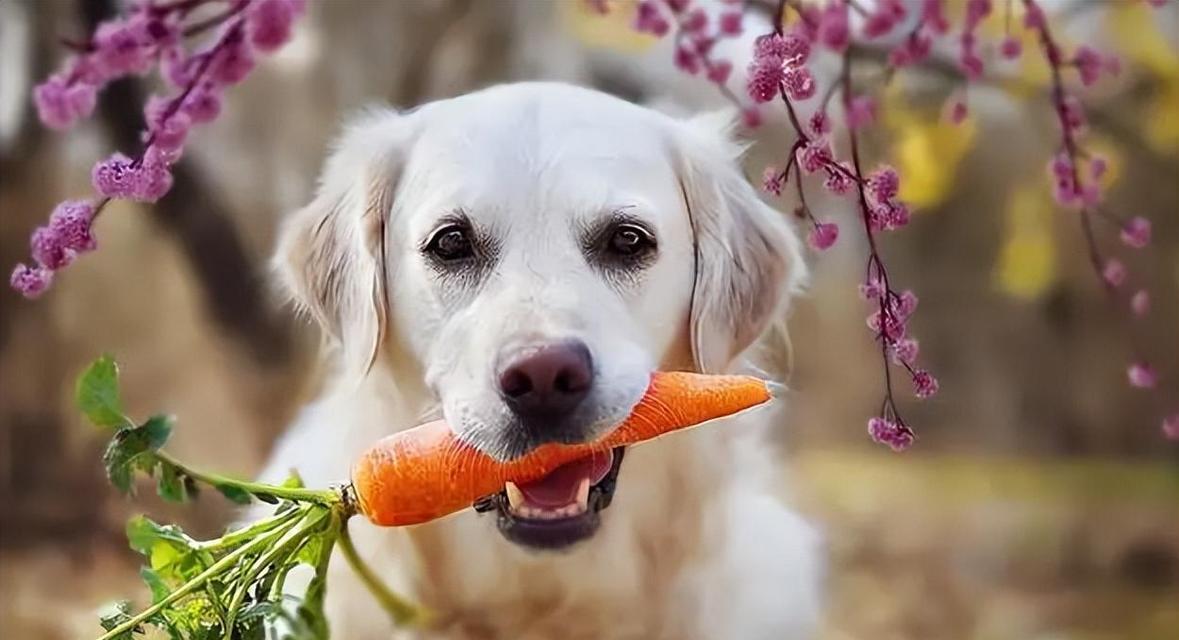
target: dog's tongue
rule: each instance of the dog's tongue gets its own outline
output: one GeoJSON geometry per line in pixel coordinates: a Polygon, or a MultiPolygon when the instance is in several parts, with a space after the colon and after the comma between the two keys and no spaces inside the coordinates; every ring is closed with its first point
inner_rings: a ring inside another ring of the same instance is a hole
{"type": "Polygon", "coordinates": [[[602,480],[610,470],[613,462],[613,451],[604,451],[595,453],[557,468],[545,477],[531,483],[519,484],[519,488],[529,503],[535,506],[546,508],[560,508],[575,501],[580,482],[587,477],[591,486],[602,480]]]}

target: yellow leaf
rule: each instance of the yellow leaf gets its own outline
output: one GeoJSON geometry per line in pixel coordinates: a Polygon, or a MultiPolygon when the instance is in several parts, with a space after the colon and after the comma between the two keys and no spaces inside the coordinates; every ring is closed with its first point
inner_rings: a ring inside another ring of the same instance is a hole
{"type": "Polygon", "coordinates": [[[1152,148],[1161,153],[1173,155],[1179,154],[1179,77],[1166,82],[1146,106],[1144,133],[1147,141],[1152,148]]]}
{"type": "Polygon", "coordinates": [[[566,0],[559,3],[563,21],[567,29],[579,40],[588,46],[613,50],[625,53],[641,53],[657,43],[659,38],[636,31],[632,25],[637,5],[636,0],[610,0],[609,11],[604,14],[598,13],[581,1],[566,0]]]}
{"type": "Polygon", "coordinates": [[[1131,62],[1144,67],[1161,76],[1179,79],[1179,53],[1172,49],[1160,31],[1155,15],[1163,15],[1142,2],[1119,2],[1111,9],[1109,19],[1105,21],[1107,32],[1121,54],[1131,62]]]}
{"type": "Polygon", "coordinates": [[[901,176],[900,198],[922,211],[943,202],[949,195],[954,185],[958,168],[966,154],[972,147],[977,131],[976,121],[972,117],[957,126],[937,113],[925,113],[923,117],[913,118],[901,117],[895,130],[892,156],[901,176]]]}
{"type": "Polygon", "coordinates": [[[994,280],[997,287],[1006,294],[1022,299],[1033,300],[1043,295],[1056,279],[1056,248],[1051,226],[1053,209],[1044,192],[1038,183],[1021,186],[1012,194],[1006,214],[1006,225],[1003,242],[994,271],[994,280]]]}

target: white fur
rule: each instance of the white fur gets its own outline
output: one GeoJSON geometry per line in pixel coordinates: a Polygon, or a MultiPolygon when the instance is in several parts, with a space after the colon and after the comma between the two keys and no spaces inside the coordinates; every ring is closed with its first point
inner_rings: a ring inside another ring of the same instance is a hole
{"type": "MultiPolygon", "coordinates": [[[[734,370],[746,350],[782,315],[804,272],[795,234],[781,215],[760,201],[738,170],[739,149],[715,120],[680,121],[599,93],[558,84],[529,83],[501,86],[400,114],[382,111],[369,114],[347,132],[329,160],[317,198],[285,227],[276,263],[296,301],[321,323],[339,353],[335,380],[281,440],[263,477],[275,481],[296,467],[309,485],[324,486],[346,478],[351,460],[374,440],[439,412],[464,436],[494,455],[511,418],[495,391],[494,362],[499,351],[518,341],[575,337],[587,343],[595,360],[595,391],[586,401],[598,433],[622,418],[641,394],[651,368],[734,370]],[[645,221],[659,236],[659,258],[635,278],[611,279],[589,265],[576,244],[578,229],[620,207],[645,221]],[[439,280],[418,249],[441,215],[460,209],[500,240],[495,267],[473,287],[439,280]]],[[[495,530],[494,517],[469,511],[420,527],[386,531],[355,522],[357,544],[391,587],[422,600],[440,616],[440,628],[421,632],[396,631],[342,562],[334,563],[327,604],[334,637],[350,640],[394,637],[539,639],[544,638],[808,638],[817,621],[822,554],[817,536],[807,524],[772,497],[780,480],[759,433],[772,418],[763,410],[631,449],[622,466],[617,492],[594,537],[562,553],[535,553],[510,544],[495,530]]]]}

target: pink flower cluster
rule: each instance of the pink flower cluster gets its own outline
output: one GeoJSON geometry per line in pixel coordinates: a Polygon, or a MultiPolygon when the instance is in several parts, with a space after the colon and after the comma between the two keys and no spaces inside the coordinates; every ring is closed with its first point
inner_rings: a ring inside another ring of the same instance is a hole
{"type": "Polygon", "coordinates": [[[754,55],[748,69],[747,92],[756,103],[765,103],[777,98],[780,87],[793,100],[806,100],[814,95],[816,87],[812,74],[805,65],[810,55],[810,43],[801,35],[772,33],[762,36],[756,40],[754,55]]]}
{"type": "Polygon", "coordinates": [[[677,68],[693,76],[702,72],[712,82],[723,87],[732,73],[732,62],[712,57],[713,48],[720,39],[740,35],[742,28],[742,14],[738,8],[720,13],[714,25],[704,8],[693,6],[692,0],[643,0],[637,5],[634,26],[636,30],[660,37],[666,35],[675,25],[676,31],[676,44],[674,59],[677,68]]]}
{"type": "MultiPolygon", "coordinates": [[[[860,213],[870,249],[867,282],[860,287],[863,297],[877,306],[867,321],[882,347],[887,392],[879,414],[868,423],[872,438],[899,450],[911,445],[915,434],[898,414],[890,377],[890,364],[908,371],[917,398],[927,398],[938,392],[938,379],[916,365],[920,345],[909,333],[908,322],[918,300],[912,292],[893,289],[877,246],[877,234],[906,226],[911,214],[899,197],[900,175],[888,166],[864,176],[860,169],[856,132],[876,123],[878,104],[873,94],[853,95],[848,50],[857,35],[867,41],[891,36],[898,43],[889,53],[885,82],[899,69],[925,61],[937,40],[953,38],[958,50],[958,66],[967,84],[952,93],[943,112],[950,122],[963,123],[969,114],[966,99],[968,83],[984,74],[986,47],[980,41],[980,26],[999,4],[992,0],[963,0],[961,21],[953,26],[947,15],[948,0],[876,0],[870,3],[842,0],[813,3],[778,0],[772,32],[756,38],[746,80],[747,94],[755,106],[745,106],[722,85],[721,91],[742,110],[749,126],[761,122],[757,107],[780,99],[796,135],[784,168],[766,167],[762,188],[778,197],[792,180],[799,200],[795,215],[809,222],[808,244],[819,251],[833,246],[840,234],[839,224],[818,220],[807,203],[802,183],[802,175],[821,174],[825,188],[836,194],[857,193],[860,213]],[[814,49],[822,47],[844,57],[840,82],[830,87],[804,128],[791,101],[804,101],[817,94],[817,83],[808,66],[814,49]],[[831,96],[840,92],[851,148],[851,162],[839,159],[830,140],[831,123],[826,109],[831,96]],[[859,34],[853,34],[848,18],[852,10],[864,17],[859,34]],[[786,11],[794,11],[799,18],[787,31],[786,11]],[[907,32],[895,34],[903,25],[907,32]]],[[[1080,209],[1088,231],[1088,217],[1095,211],[1116,225],[1123,245],[1137,250],[1150,244],[1150,222],[1139,217],[1121,220],[1097,208],[1102,201],[1101,180],[1108,167],[1103,159],[1079,148],[1087,123],[1080,102],[1066,92],[1060,78],[1063,70],[1074,69],[1085,86],[1119,71],[1119,61],[1084,45],[1065,58],[1051,37],[1048,20],[1037,0],[1011,0],[1001,3],[1007,14],[1007,32],[996,48],[1001,57],[1009,60],[1023,55],[1021,40],[1011,32],[1013,2],[1021,2],[1025,8],[1023,26],[1040,36],[1044,58],[1053,70],[1052,102],[1062,129],[1061,151],[1048,163],[1056,197],[1062,204],[1080,209]]],[[[694,14],[690,0],[642,0],[635,24],[642,31],[662,36],[678,23],[676,60],[681,69],[693,74],[705,66],[694,63],[691,36],[707,24],[707,16],[694,14]]],[[[1090,246],[1096,269],[1111,291],[1130,283],[1132,275],[1120,259],[1102,257],[1097,245],[1090,246]]],[[[1147,362],[1139,361],[1127,370],[1132,385],[1154,387],[1156,374],[1147,362]]],[[[1144,288],[1128,295],[1130,310],[1138,317],[1150,312],[1150,295],[1144,288]]],[[[740,32],[740,15],[732,11],[722,17],[726,34],[740,32]]],[[[1177,417],[1167,424],[1172,431],[1179,430],[1177,417]]],[[[1146,0],[1160,6],[1166,0],[1146,0]]]]}
{"type": "MultiPolygon", "coordinates": [[[[1088,46],[1081,46],[1067,59],[1063,55],[1038,0],[1022,0],[1026,11],[1024,24],[1038,36],[1042,53],[1051,70],[1052,85],[1051,98],[1060,130],[1060,149],[1047,166],[1054,183],[1053,195],[1060,205],[1077,209],[1093,266],[1113,300],[1118,300],[1121,292],[1131,280],[1131,274],[1124,262],[1116,257],[1108,257],[1100,245],[1093,229],[1093,218],[1098,217],[1110,221],[1117,227],[1121,243],[1132,249],[1144,249],[1151,242],[1151,224],[1146,218],[1134,217],[1124,220],[1100,208],[1103,197],[1100,180],[1108,169],[1104,158],[1086,152],[1080,144],[1085,132],[1086,120],[1080,102],[1066,91],[1064,80],[1065,71],[1070,67],[1076,70],[1082,85],[1088,86],[1098,81],[1103,74],[1116,75],[1120,70],[1120,62],[1116,57],[1105,55],[1088,46]]],[[[1158,384],[1158,376],[1153,366],[1144,358],[1137,358],[1127,368],[1127,380],[1131,386],[1140,389],[1155,389],[1158,384]]],[[[1147,315],[1150,309],[1150,296],[1147,290],[1139,289],[1128,296],[1128,308],[1133,315],[1139,317],[1147,315]]],[[[1165,418],[1163,432],[1168,432],[1167,421],[1173,418],[1165,418]]]]}
{"type": "Polygon", "coordinates": [[[899,191],[900,178],[895,169],[891,167],[884,167],[875,171],[866,178],[865,189],[869,201],[868,221],[873,231],[891,231],[906,226],[911,218],[907,205],[897,199],[899,191]]]}
{"type": "Polygon", "coordinates": [[[12,286],[31,298],[37,297],[49,287],[56,271],[69,265],[78,255],[96,249],[97,243],[90,228],[95,211],[93,203],[85,201],[67,201],[61,203],[55,208],[48,225],[38,227],[33,233],[30,240],[32,258],[35,263],[32,267],[22,264],[17,265],[9,279],[12,286]]]}
{"type": "Polygon", "coordinates": [[[132,5],[127,16],[101,23],[87,42],[75,46],[79,53],[67,61],[63,69],[35,88],[33,98],[41,121],[48,127],[61,130],[92,114],[99,90],[112,80],[129,75],[143,75],[157,67],[170,90],[166,95],[152,96],[145,106],[144,148],[135,158],[118,152],[93,166],[90,182],[100,198],[95,202],[66,202],[57,208],[48,226],[37,229],[30,240],[35,266],[18,265],[11,275],[10,284],[27,297],[39,296],[51,284],[53,272],[68,265],[76,255],[94,248],[91,224],[111,198],[154,203],[172,188],[171,166],[180,158],[191,126],[211,121],[219,115],[224,89],[242,81],[254,67],[255,52],[272,52],[291,38],[294,23],[305,10],[305,0],[140,0],[132,5]],[[189,52],[185,40],[215,29],[217,34],[208,45],[189,52]],[[195,22],[195,12],[204,7],[220,7],[220,12],[195,22]]]}

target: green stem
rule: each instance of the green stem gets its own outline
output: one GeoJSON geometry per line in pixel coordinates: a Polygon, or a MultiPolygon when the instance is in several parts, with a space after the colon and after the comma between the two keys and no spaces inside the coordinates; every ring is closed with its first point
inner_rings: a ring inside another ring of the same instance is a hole
{"type": "Polygon", "coordinates": [[[272,541],[273,534],[257,538],[223,557],[204,571],[179,587],[162,600],[99,637],[97,640],[110,640],[138,626],[157,613],[185,596],[202,587],[207,581],[236,566],[238,562],[258,549],[263,548],[272,541]]]}
{"type": "Polygon", "coordinates": [[[428,615],[425,610],[390,590],[384,583],[360,557],[353,543],[346,520],[340,526],[338,541],[339,547],[351,567],[380,604],[390,615],[395,623],[402,626],[419,625],[425,621],[428,615]]]}
{"type": "Polygon", "coordinates": [[[161,460],[178,468],[184,473],[194,479],[213,486],[226,485],[235,487],[253,495],[265,495],[300,502],[310,502],[330,507],[340,504],[343,500],[341,490],[331,489],[322,490],[299,488],[283,487],[261,483],[243,481],[222,475],[197,471],[185,465],[163,451],[158,451],[154,454],[161,460]]]}
{"type": "Polygon", "coordinates": [[[324,512],[308,522],[306,516],[301,521],[284,530],[280,538],[286,537],[268,551],[258,557],[238,581],[240,583],[227,606],[227,613],[224,640],[232,640],[237,614],[245,595],[260,573],[267,567],[272,565],[288,551],[292,543],[298,543],[305,539],[307,535],[321,525],[325,518],[330,517],[330,512],[324,512]]]}
{"type": "Polygon", "coordinates": [[[202,551],[211,551],[235,546],[245,543],[258,536],[276,528],[300,515],[300,510],[290,510],[256,522],[248,526],[228,532],[219,538],[206,541],[196,541],[191,546],[202,551]]]}

